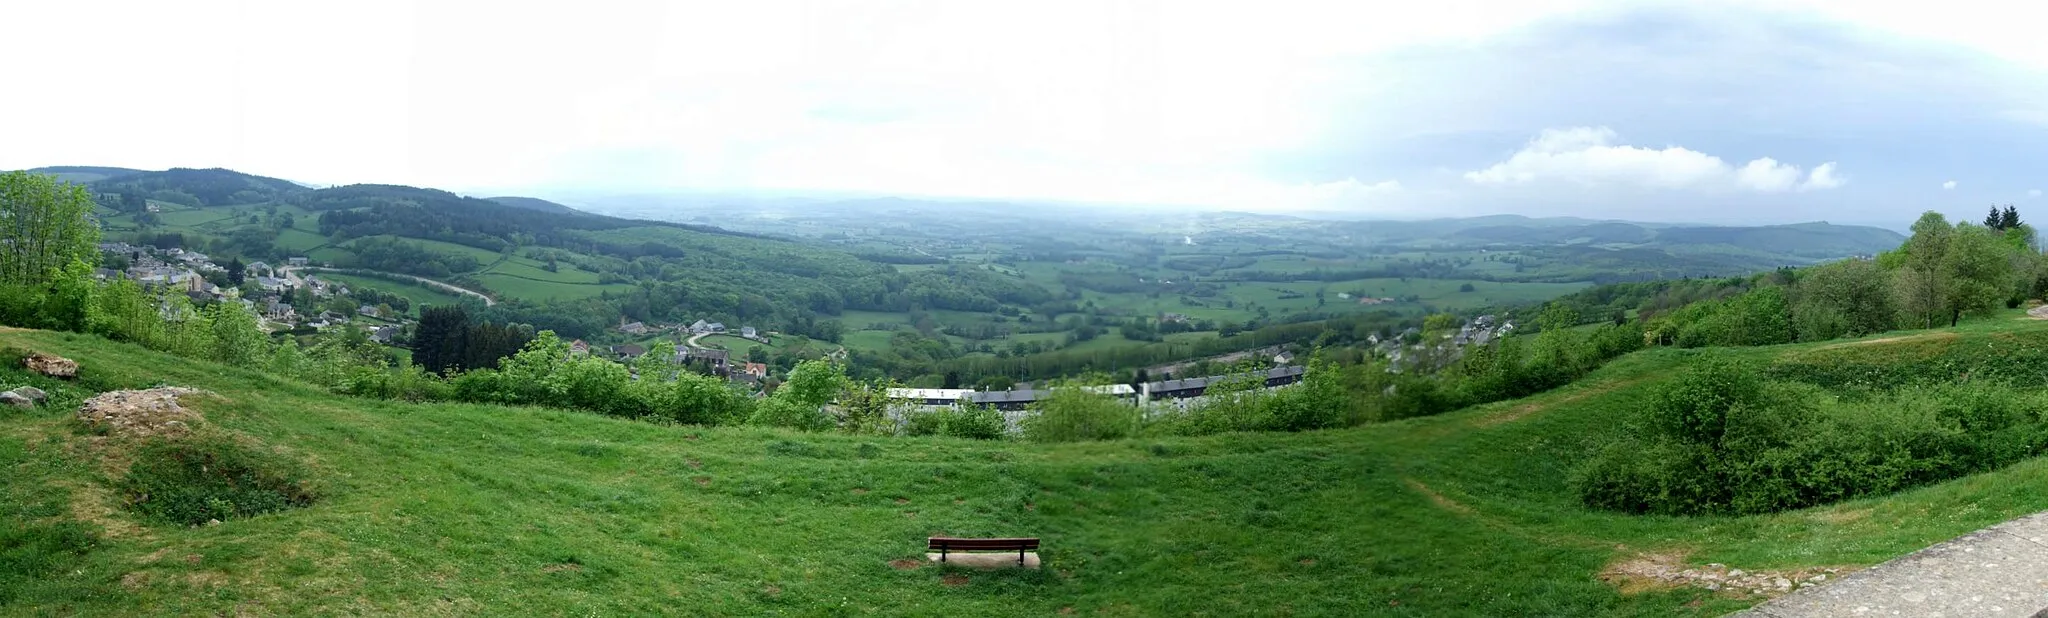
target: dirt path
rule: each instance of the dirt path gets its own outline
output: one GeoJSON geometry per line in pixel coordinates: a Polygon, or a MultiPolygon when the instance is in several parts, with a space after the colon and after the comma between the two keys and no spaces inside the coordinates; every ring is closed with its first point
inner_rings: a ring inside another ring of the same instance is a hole
{"type": "Polygon", "coordinates": [[[1570,404],[1644,381],[1648,376],[1615,381],[1581,390],[1573,393],[1545,401],[1525,403],[1511,408],[1504,412],[1475,418],[1471,424],[1480,427],[1490,427],[1514,421],[1559,405],[1570,404]]]}
{"type": "MultiPolygon", "coordinates": [[[[383,272],[379,275],[409,279],[430,287],[457,294],[470,296],[482,300],[487,307],[495,305],[495,301],[490,297],[482,293],[435,280],[411,275],[383,272]]],[[[306,266],[287,266],[280,269],[289,279],[298,280],[296,271],[303,270],[310,272],[328,271],[343,274],[350,274],[340,270],[306,266]]]]}
{"type": "Polygon", "coordinates": [[[2028,319],[2048,320],[2048,303],[2031,309],[2027,312],[2028,319]]]}

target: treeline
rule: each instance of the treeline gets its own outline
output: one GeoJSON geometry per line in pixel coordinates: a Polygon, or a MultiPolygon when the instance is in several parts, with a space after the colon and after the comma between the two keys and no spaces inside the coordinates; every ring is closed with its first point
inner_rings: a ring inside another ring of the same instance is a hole
{"type": "Polygon", "coordinates": [[[112,195],[105,205],[126,212],[140,212],[144,207],[141,197],[190,206],[219,206],[256,203],[274,200],[310,191],[305,187],[283,180],[249,175],[222,169],[198,169],[174,168],[166,171],[130,174],[91,183],[91,188],[98,193],[112,195]]]}
{"type": "Polygon", "coordinates": [[[1860,336],[1897,329],[1955,325],[1963,316],[1984,315],[2048,291],[2048,263],[2037,248],[2034,229],[2018,220],[2017,210],[1995,210],[1995,228],[1966,222],[1953,224],[1937,213],[1926,213],[1913,225],[1912,234],[1902,246],[1869,259],[1852,259],[1801,269],[1786,268],[1748,277],[1656,281],[1598,286],[1554,300],[1586,315],[1619,320],[1634,312],[1645,322],[1647,335],[1653,343],[1683,347],[1764,345],[1860,336]]]}

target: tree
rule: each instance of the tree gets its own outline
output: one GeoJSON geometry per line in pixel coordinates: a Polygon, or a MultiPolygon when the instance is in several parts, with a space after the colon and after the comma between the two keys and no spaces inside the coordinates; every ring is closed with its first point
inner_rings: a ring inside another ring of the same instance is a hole
{"type": "Polygon", "coordinates": [[[949,370],[945,372],[943,377],[942,388],[947,389],[956,389],[960,388],[961,381],[961,377],[958,371],[949,370]]]}
{"type": "Polygon", "coordinates": [[[260,327],[257,319],[252,310],[236,302],[221,302],[209,305],[205,311],[212,341],[209,357],[221,363],[238,366],[252,366],[271,358],[272,353],[268,346],[268,337],[260,327]]]}
{"type": "Polygon", "coordinates": [[[225,267],[227,277],[232,286],[238,286],[244,283],[246,267],[238,257],[232,259],[225,267]]]}
{"type": "Polygon", "coordinates": [[[2003,214],[1999,206],[1993,205],[1983,223],[1984,227],[1996,230],[2002,230],[2003,214]]]}
{"type": "Polygon", "coordinates": [[[434,306],[423,311],[413,338],[413,362],[432,374],[445,374],[461,370],[469,344],[469,318],[465,310],[459,306],[434,306]]]}
{"type": "Polygon", "coordinates": [[[100,231],[91,214],[95,205],[89,192],[81,186],[60,182],[52,176],[22,172],[0,173],[0,248],[0,283],[25,286],[42,286],[64,277],[81,275],[97,262],[100,231]]]}
{"type": "Polygon", "coordinates": [[[2008,204],[2001,215],[2000,224],[1994,228],[2001,231],[2014,229],[2019,227],[2023,224],[2019,217],[2016,208],[2012,205],[2008,204]]]}
{"type": "Polygon", "coordinates": [[[1946,291],[1950,289],[1947,279],[1948,270],[1943,267],[1955,230],[1941,214],[1930,211],[1923,214],[1911,227],[1912,234],[1902,248],[1901,271],[1894,281],[1899,306],[1910,322],[1921,328],[1930,328],[1948,312],[1946,291]]]}
{"type": "Polygon", "coordinates": [[[1944,274],[1943,301],[1951,326],[1956,325],[1964,314],[1980,315],[1995,311],[2011,293],[2013,265],[1997,232],[1985,227],[1963,225],[1956,229],[1940,267],[1944,274]]]}

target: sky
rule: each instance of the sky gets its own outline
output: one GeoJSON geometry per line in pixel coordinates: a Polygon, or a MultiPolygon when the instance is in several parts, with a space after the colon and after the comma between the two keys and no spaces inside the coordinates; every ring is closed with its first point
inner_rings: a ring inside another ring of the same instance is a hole
{"type": "Polygon", "coordinates": [[[177,2],[73,0],[10,7],[11,27],[0,56],[28,61],[0,109],[13,122],[0,149],[0,170],[48,165],[222,167],[316,184],[398,183],[480,194],[577,195],[665,191],[846,194],[973,198],[1400,218],[1507,213],[1723,223],[1825,221],[1903,226],[1924,209],[1972,216],[1993,204],[2041,205],[2048,146],[2048,37],[2013,2],[1856,2],[1346,1],[718,2],[177,2]]]}

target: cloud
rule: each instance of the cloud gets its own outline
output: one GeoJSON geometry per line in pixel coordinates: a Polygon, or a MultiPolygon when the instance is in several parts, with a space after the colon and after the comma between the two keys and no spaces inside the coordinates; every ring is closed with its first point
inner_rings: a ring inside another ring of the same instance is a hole
{"type": "Polygon", "coordinates": [[[2028,197],[2033,198],[2039,197],[2043,194],[2042,190],[2038,189],[2032,189],[2027,192],[2028,197]]]}
{"type": "Polygon", "coordinates": [[[1941,185],[1944,190],[1952,190],[1956,188],[1958,184],[1956,180],[1948,180],[1941,185]]]}
{"type": "Polygon", "coordinates": [[[1837,188],[1846,181],[1836,173],[1835,162],[1824,163],[1805,174],[1798,166],[1782,163],[1769,157],[1757,158],[1738,168],[1715,156],[1674,145],[1659,149],[1617,144],[1620,136],[1609,127],[1576,127],[1561,129],[1545,129],[1511,157],[1484,169],[1463,173],[1464,180],[1481,185],[1525,184],[1558,181],[1587,186],[1632,186],[1664,189],[1719,188],[1769,193],[1837,188]]]}

